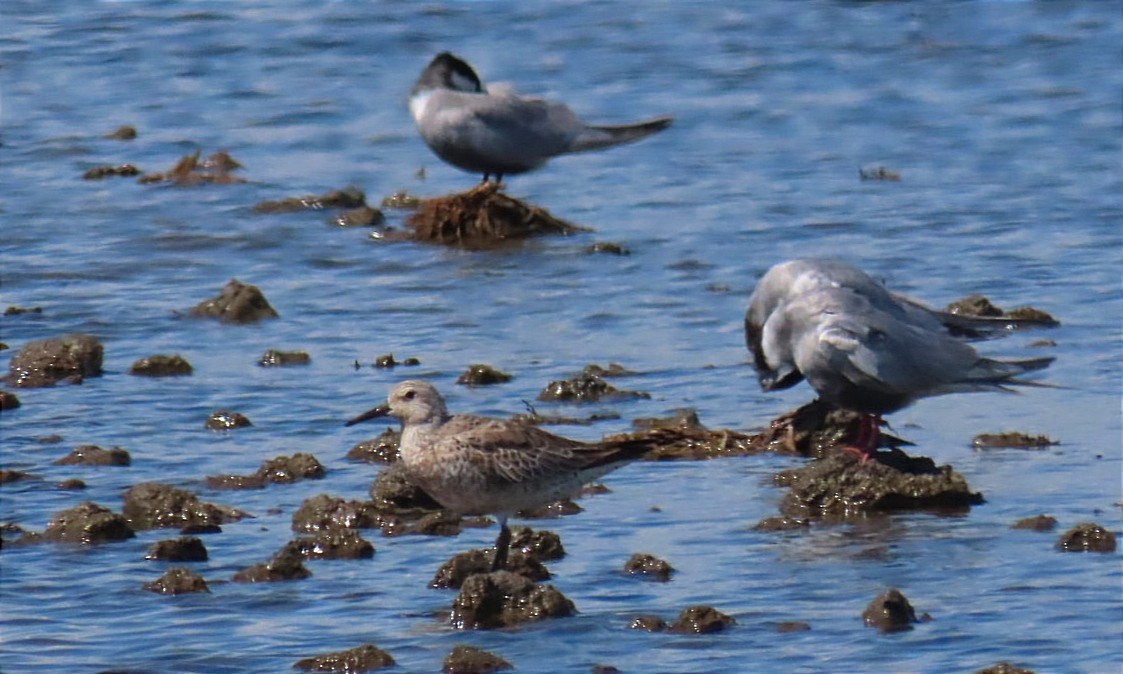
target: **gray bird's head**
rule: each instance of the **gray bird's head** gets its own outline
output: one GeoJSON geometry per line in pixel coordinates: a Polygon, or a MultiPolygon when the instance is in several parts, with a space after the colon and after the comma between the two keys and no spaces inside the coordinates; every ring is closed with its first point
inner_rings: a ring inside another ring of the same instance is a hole
{"type": "Polygon", "coordinates": [[[371,419],[388,416],[396,417],[405,425],[430,423],[444,421],[449,416],[443,399],[435,387],[426,382],[417,380],[407,380],[396,385],[391,389],[386,402],[347,421],[345,425],[349,426],[371,419]]]}
{"type": "Polygon", "coordinates": [[[480,79],[470,65],[463,60],[448,52],[442,52],[431,60],[418,78],[411,92],[411,96],[427,90],[442,89],[473,93],[484,93],[486,90],[480,79]]]}

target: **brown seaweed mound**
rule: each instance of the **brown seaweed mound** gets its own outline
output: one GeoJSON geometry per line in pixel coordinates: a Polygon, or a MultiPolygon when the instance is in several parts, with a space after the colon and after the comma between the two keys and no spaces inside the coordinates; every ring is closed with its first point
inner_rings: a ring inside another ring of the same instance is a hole
{"type": "Polygon", "coordinates": [[[490,183],[481,184],[467,191],[446,196],[423,200],[405,222],[410,232],[405,238],[420,241],[475,248],[486,248],[514,240],[545,234],[568,235],[585,229],[556,218],[542,208],[528,204],[503,193],[500,184],[490,183]]]}

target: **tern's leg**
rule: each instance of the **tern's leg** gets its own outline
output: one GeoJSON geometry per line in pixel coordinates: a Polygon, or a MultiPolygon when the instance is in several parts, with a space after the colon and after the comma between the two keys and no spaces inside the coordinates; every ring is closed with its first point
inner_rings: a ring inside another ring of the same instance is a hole
{"type": "Polygon", "coordinates": [[[859,419],[857,438],[851,444],[842,448],[843,451],[856,454],[862,463],[876,455],[880,440],[880,415],[864,414],[859,419]]]}
{"type": "Polygon", "coordinates": [[[507,525],[507,515],[497,515],[500,526],[500,530],[495,543],[495,553],[492,564],[491,571],[497,571],[503,569],[506,565],[507,557],[511,539],[511,532],[507,525]]]}

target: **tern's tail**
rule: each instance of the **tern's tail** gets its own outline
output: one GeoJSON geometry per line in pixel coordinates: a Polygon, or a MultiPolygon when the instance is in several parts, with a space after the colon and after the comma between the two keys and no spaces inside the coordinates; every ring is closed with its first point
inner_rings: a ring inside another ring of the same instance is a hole
{"type": "Polygon", "coordinates": [[[667,128],[674,119],[670,117],[662,117],[633,124],[613,126],[587,126],[575,140],[569,151],[578,152],[593,150],[634,142],[667,128]]]}

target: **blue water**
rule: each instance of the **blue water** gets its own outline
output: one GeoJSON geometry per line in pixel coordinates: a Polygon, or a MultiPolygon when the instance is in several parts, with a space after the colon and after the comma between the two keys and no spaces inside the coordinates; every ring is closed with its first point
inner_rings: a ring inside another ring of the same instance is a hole
{"type": "Polygon", "coordinates": [[[0,292],[4,305],[42,306],[43,314],[0,317],[0,367],[27,341],[81,331],[106,344],[105,376],[78,386],[16,390],[23,407],[0,415],[0,463],[44,478],[0,487],[0,520],[40,531],[53,514],[87,499],[118,510],[123,489],[149,479],[173,483],[258,515],[205,540],[211,560],[193,567],[211,583],[211,594],[163,598],[140,589],[164,568],[143,558],[146,546],[175,532],[150,530],[127,542],[80,549],[43,545],[0,552],[0,667],[5,671],[279,672],[303,657],[371,642],[393,654],[401,671],[435,671],[455,643],[471,643],[503,656],[521,672],[586,672],[597,662],[628,672],[970,672],[1004,659],[1043,672],[1119,672],[1123,647],[1120,555],[1060,554],[1051,547],[1061,530],[1091,520],[1122,534],[1120,386],[1123,239],[1120,166],[1123,14],[1113,2],[756,2],[739,9],[726,3],[198,3],[5,1],[0,9],[0,292]],[[376,469],[344,459],[347,448],[381,429],[341,426],[406,376],[432,379],[457,411],[512,415],[547,384],[592,363],[618,362],[640,374],[618,383],[652,398],[582,407],[540,405],[540,411],[578,415],[614,410],[622,420],[558,430],[585,440],[627,428],[627,420],[690,405],[710,427],[750,430],[813,396],[805,385],[777,395],[759,392],[744,349],[740,322],[755,279],[775,261],[810,255],[847,258],[900,290],[934,304],[981,292],[1003,307],[1031,304],[1058,316],[1063,326],[980,345],[988,355],[1058,357],[1043,379],[1059,388],[925,400],[890,419],[921,453],[955,466],[988,501],[963,518],[902,514],[881,522],[777,535],[750,531],[782,498],[769,476],[799,460],[766,456],[696,463],[632,464],[607,478],[612,493],[584,500],[585,513],[551,522],[570,554],[549,568],[580,614],[509,631],[460,633],[432,618],[454,595],[425,587],[438,565],[457,551],[489,544],[495,530],[467,530],[458,539],[368,536],[379,550],[372,561],[311,562],[308,581],[252,585],[221,582],[289,541],[291,514],[309,495],[363,498],[376,469]],[[364,230],[330,228],[323,213],[252,215],[255,202],[358,185],[373,203],[398,189],[433,196],[466,188],[479,179],[439,163],[416,136],[404,104],[414,78],[433,53],[457,51],[488,80],[565,101],[589,119],[610,124],[673,113],[674,127],[638,145],[563,159],[509,182],[510,192],[597,231],[489,253],[373,241],[364,230]],[[127,162],[158,172],[193,150],[227,150],[244,165],[245,184],[187,188],[80,179],[88,167],[127,162]],[[246,328],[182,319],[179,314],[234,278],[260,286],[282,318],[246,328]],[[243,492],[208,492],[204,475],[252,472],[265,458],[312,452],[330,471],[324,480],[243,492]],[[738,619],[727,633],[692,637],[629,631],[631,617],[650,612],[668,619],[693,603],[709,604],[738,619]],[[884,637],[862,626],[859,614],[870,599],[892,585],[933,618],[910,632],[884,637]],[[972,436],[1004,429],[1047,434],[1062,443],[1046,451],[972,451],[972,436]],[[125,447],[134,457],[129,469],[52,466],[78,444],[125,447]],[[192,377],[150,380],[125,374],[134,359],[179,352],[196,367],[192,377]],[[669,584],[645,584],[618,573],[630,553],[664,557],[679,571],[669,584]],[[503,386],[467,389],[453,382],[474,361],[515,374],[503,386]],[[300,369],[263,369],[254,364],[267,348],[307,350],[313,363],[300,369]],[[226,435],[203,430],[204,417],[220,407],[242,411],[255,425],[226,435]],[[419,369],[352,369],[386,352],[421,358],[419,369]],[[1012,521],[1045,512],[1060,520],[1055,534],[1009,530],[1012,521]],[[859,181],[858,167],[879,165],[901,172],[900,182],[859,181]],[[624,258],[583,253],[593,241],[616,241],[632,253],[624,258]],[[124,123],[140,132],[130,143],[101,138],[124,123]],[[811,631],[778,635],[773,623],[807,621],[811,631]],[[80,494],[53,488],[72,476],[90,485],[80,494]],[[1045,336],[1057,346],[1028,348],[1045,336]],[[56,432],[61,444],[35,442],[56,432]]]}

